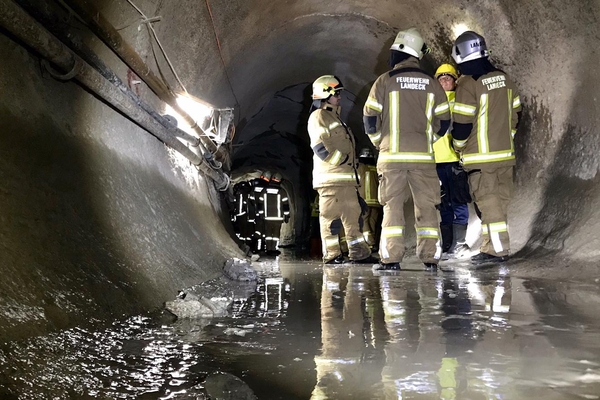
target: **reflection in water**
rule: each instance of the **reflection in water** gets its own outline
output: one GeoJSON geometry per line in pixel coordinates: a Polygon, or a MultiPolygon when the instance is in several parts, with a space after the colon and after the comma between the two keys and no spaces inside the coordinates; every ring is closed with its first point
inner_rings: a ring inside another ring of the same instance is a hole
{"type": "Polygon", "coordinates": [[[0,399],[74,398],[207,399],[203,381],[214,371],[229,372],[244,380],[260,399],[521,399],[600,398],[600,323],[597,312],[600,302],[597,287],[510,278],[501,270],[431,274],[407,271],[377,275],[365,267],[323,267],[319,265],[284,263],[266,273],[251,298],[236,300],[228,317],[209,320],[182,320],[173,322],[154,317],[137,317],[114,323],[110,328],[92,331],[77,329],[20,343],[8,343],[0,347],[0,399]]]}

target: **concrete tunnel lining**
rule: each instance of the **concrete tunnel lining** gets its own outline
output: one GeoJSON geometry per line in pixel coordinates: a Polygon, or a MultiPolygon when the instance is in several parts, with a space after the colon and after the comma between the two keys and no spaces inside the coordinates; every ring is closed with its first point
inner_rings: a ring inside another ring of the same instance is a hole
{"type": "MultiPolygon", "coordinates": [[[[511,233],[515,248],[538,255],[554,254],[556,267],[592,260],[600,253],[597,236],[600,226],[598,180],[598,91],[600,84],[598,62],[600,4],[591,0],[567,3],[555,0],[514,3],[510,1],[405,1],[401,3],[296,1],[283,3],[264,0],[211,2],[212,20],[204,3],[190,1],[141,0],[134,2],[148,15],[160,15],[162,20],[154,26],[190,92],[218,106],[238,106],[238,139],[280,89],[310,82],[323,73],[336,73],[362,105],[371,82],[386,69],[387,49],[397,29],[416,25],[435,51],[424,64],[429,69],[448,58],[453,28],[462,23],[486,36],[495,60],[518,84],[525,107],[524,120],[517,138],[517,187],[510,214],[511,233]],[[221,45],[221,54],[215,40],[215,31],[221,45]]],[[[13,148],[2,157],[2,195],[7,211],[2,228],[2,271],[13,278],[1,283],[0,297],[14,312],[2,315],[1,337],[14,337],[70,326],[83,320],[83,309],[102,317],[158,306],[179,288],[218,273],[218,264],[226,257],[239,253],[227,230],[220,196],[156,140],[75,85],[56,82],[39,73],[38,58],[0,34],[3,131],[3,149],[13,148]],[[93,308],[76,300],[78,293],[92,293],[97,305],[93,308]],[[70,203],[86,207],[83,220],[70,211],[70,203]],[[120,294],[109,300],[101,290],[120,294]],[[99,290],[91,276],[107,285],[99,290]],[[18,291],[23,285],[32,288],[26,294],[18,291]],[[94,275],[82,267],[93,266],[94,275]],[[37,327],[25,334],[23,327],[37,327]],[[62,238],[53,237],[53,232],[61,232],[62,238]],[[52,271],[49,264],[63,266],[52,271]],[[81,226],[79,233],[69,227],[81,226]]],[[[137,14],[126,1],[105,1],[98,7],[154,69],[152,46],[145,29],[138,29],[137,14]]],[[[90,34],[86,40],[125,81],[128,69],[90,34]]],[[[360,116],[355,111],[349,120],[357,135],[361,135],[360,116]]],[[[588,264],[578,272],[594,277],[599,267],[588,264]]],[[[141,96],[160,107],[151,93],[142,85],[141,96]]],[[[165,63],[158,61],[162,71],[168,71],[165,63]]],[[[286,134],[303,135],[302,130],[286,134]]]]}

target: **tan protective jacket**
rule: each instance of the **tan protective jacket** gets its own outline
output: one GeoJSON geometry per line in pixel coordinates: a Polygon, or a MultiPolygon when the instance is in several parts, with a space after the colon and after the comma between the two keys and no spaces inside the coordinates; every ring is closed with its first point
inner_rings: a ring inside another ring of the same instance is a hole
{"type": "Polygon", "coordinates": [[[378,201],[378,175],[376,167],[377,166],[360,163],[359,164],[358,170],[360,181],[359,195],[365,200],[368,206],[373,207],[382,207],[378,201]]]}
{"type": "Polygon", "coordinates": [[[318,188],[340,186],[351,186],[358,187],[358,180],[356,168],[355,140],[351,131],[341,120],[339,114],[341,108],[325,103],[323,108],[315,110],[310,116],[308,122],[308,131],[312,148],[314,153],[313,162],[313,188],[318,188]],[[326,158],[318,157],[317,153],[326,158]]]}
{"type": "Polygon", "coordinates": [[[470,169],[495,168],[515,165],[514,137],[518,120],[518,113],[521,109],[521,103],[516,86],[502,71],[494,71],[480,77],[477,81],[471,76],[463,76],[459,81],[456,92],[456,98],[454,108],[454,119],[456,123],[467,124],[472,123],[473,127],[469,137],[464,140],[453,139],[453,146],[462,153],[463,164],[470,169]]]}
{"type": "Polygon", "coordinates": [[[393,169],[407,170],[414,169],[430,169],[435,167],[433,144],[438,138],[437,133],[441,128],[440,120],[450,120],[450,109],[445,92],[437,80],[428,75],[420,69],[418,60],[412,57],[395,65],[394,69],[382,75],[375,81],[363,110],[364,116],[377,116],[377,133],[367,135],[380,152],[378,160],[378,169],[388,170],[393,169]]]}

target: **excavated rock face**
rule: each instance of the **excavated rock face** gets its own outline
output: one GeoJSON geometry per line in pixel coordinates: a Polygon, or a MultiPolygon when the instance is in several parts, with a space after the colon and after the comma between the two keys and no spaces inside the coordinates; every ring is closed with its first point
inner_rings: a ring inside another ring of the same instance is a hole
{"type": "MultiPolygon", "coordinates": [[[[516,141],[518,158],[516,194],[509,215],[514,249],[549,249],[569,257],[592,259],[600,252],[597,234],[600,230],[599,139],[600,114],[597,100],[600,83],[598,64],[600,2],[594,1],[431,0],[379,1],[259,0],[199,1],[133,0],[148,17],[161,16],[153,25],[186,87],[193,94],[218,106],[236,107],[237,131],[234,143],[234,177],[267,167],[281,168],[294,212],[294,233],[286,233],[287,238],[304,238],[310,190],[311,153],[305,127],[311,82],[323,73],[340,75],[347,90],[343,105],[349,122],[361,144],[365,144],[360,111],[373,80],[386,70],[389,47],[398,29],[417,27],[434,51],[422,63],[431,73],[439,62],[448,61],[453,38],[466,27],[485,35],[495,62],[517,82],[525,110],[516,141]]],[[[169,153],[163,145],[73,83],[58,83],[40,72],[39,61],[4,35],[0,35],[0,101],[1,129],[0,162],[2,212],[0,270],[6,278],[0,284],[5,313],[0,315],[0,338],[31,334],[20,328],[35,325],[41,330],[69,326],[87,317],[85,310],[106,316],[159,304],[178,288],[218,272],[224,258],[238,254],[227,236],[218,194],[186,164],[169,153]]],[[[96,5],[157,73],[161,72],[175,89],[179,87],[135,10],[125,1],[97,1],[96,5]]],[[[126,82],[129,71],[75,19],[68,21],[126,82]]],[[[146,100],[160,107],[144,84],[135,89],[146,100]]]]}

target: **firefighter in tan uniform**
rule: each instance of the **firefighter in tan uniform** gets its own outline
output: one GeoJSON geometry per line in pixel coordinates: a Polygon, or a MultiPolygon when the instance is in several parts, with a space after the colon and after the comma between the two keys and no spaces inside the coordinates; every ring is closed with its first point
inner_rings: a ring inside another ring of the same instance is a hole
{"type": "Polygon", "coordinates": [[[494,67],[488,59],[489,55],[484,38],[475,32],[467,31],[457,38],[452,49],[452,55],[463,75],[457,89],[454,110],[454,124],[452,132],[454,148],[462,152],[463,165],[469,173],[469,180],[473,199],[481,214],[484,239],[479,254],[470,259],[475,264],[504,261],[508,258],[510,247],[507,219],[508,206],[512,195],[513,183],[513,169],[515,162],[514,138],[521,109],[520,99],[515,85],[504,72],[494,67]]]}
{"type": "Polygon", "coordinates": [[[382,261],[375,269],[399,269],[405,251],[404,240],[405,222],[403,206],[411,194],[415,205],[415,225],[417,237],[417,254],[427,269],[435,269],[441,255],[439,238],[438,215],[436,207],[440,202],[440,187],[436,171],[433,148],[433,143],[447,132],[450,125],[449,104],[444,91],[437,80],[423,72],[419,66],[419,61],[428,49],[418,31],[413,28],[398,33],[391,49],[390,64],[394,69],[382,75],[375,81],[363,110],[365,129],[372,142],[379,151],[377,170],[380,176],[379,189],[379,201],[383,206],[383,219],[379,253],[382,261]]]}
{"type": "Polygon", "coordinates": [[[380,229],[379,218],[382,206],[378,201],[378,177],[375,158],[372,150],[368,148],[363,148],[359,154],[359,164],[358,171],[361,185],[358,192],[365,201],[368,208],[367,212],[363,217],[363,235],[367,243],[373,251],[376,246],[380,236],[380,229]]]}
{"type": "Polygon", "coordinates": [[[344,259],[340,248],[338,235],[343,225],[346,235],[350,260],[356,263],[370,263],[375,262],[360,230],[359,223],[361,208],[358,199],[357,187],[359,186],[356,168],[355,141],[352,133],[340,117],[340,105],[342,85],[341,81],[333,75],[326,75],[317,79],[313,84],[313,110],[308,121],[308,131],[313,152],[313,188],[317,190],[319,195],[320,227],[323,250],[323,262],[328,263],[343,263],[344,259]]]}

